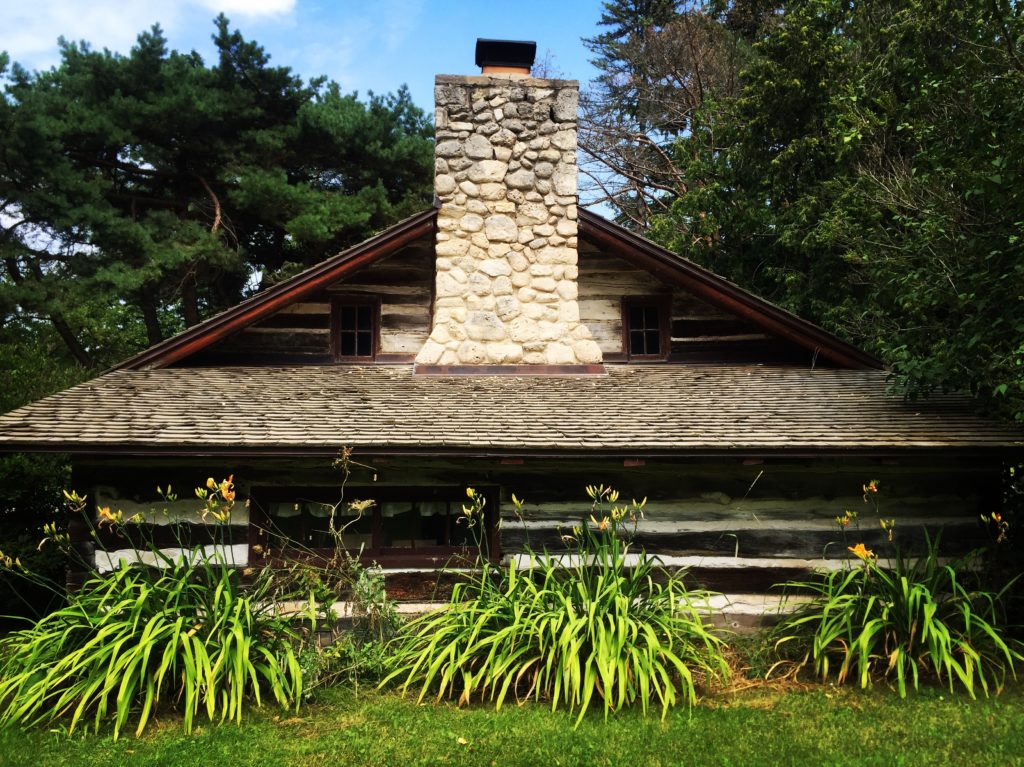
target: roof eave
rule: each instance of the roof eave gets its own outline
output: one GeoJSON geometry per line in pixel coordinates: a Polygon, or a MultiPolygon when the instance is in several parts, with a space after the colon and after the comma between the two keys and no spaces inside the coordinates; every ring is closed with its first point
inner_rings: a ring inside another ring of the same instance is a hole
{"type": "MultiPolygon", "coordinates": [[[[823,445],[819,444],[700,446],[655,449],[631,446],[591,448],[457,446],[453,445],[422,445],[416,446],[358,445],[348,446],[361,457],[388,456],[474,458],[584,459],[589,458],[622,459],[655,459],[716,458],[754,459],[771,457],[797,459],[855,456],[865,458],[894,458],[927,455],[970,458],[1015,457],[1024,455],[1024,443],[966,443],[823,445]]],[[[8,452],[57,453],[81,457],[164,457],[201,458],[207,456],[225,458],[334,458],[341,447],[321,445],[258,445],[250,446],[198,444],[164,445],[147,444],[27,443],[20,445],[8,443],[0,448],[0,454],[8,452]]]]}

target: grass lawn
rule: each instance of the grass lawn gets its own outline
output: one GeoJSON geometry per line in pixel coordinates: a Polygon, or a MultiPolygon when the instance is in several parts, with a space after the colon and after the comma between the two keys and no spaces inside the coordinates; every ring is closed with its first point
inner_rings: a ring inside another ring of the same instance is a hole
{"type": "Polygon", "coordinates": [[[496,712],[482,705],[463,710],[447,705],[422,705],[389,693],[329,690],[296,717],[268,708],[249,716],[243,726],[203,727],[185,737],[171,717],[157,722],[140,740],[130,736],[115,742],[108,736],[67,736],[58,732],[0,733],[0,765],[65,765],[69,767],[177,765],[252,767],[391,765],[496,765],[732,765],[1024,765],[1024,687],[1017,685],[996,699],[975,701],[940,690],[925,690],[904,700],[889,691],[863,692],[820,688],[808,692],[753,690],[733,696],[716,695],[689,714],[683,709],[671,713],[665,722],[630,711],[604,722],[600,715],[588,716],[575,732],[569,715],[533,705],[496,712]]]}

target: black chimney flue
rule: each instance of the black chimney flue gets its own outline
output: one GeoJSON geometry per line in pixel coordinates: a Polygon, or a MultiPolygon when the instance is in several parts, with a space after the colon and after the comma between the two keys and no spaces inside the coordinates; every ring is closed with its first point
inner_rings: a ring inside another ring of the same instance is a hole
{"type": "Polygon", "coordinates": [[[477,38],[475,60],[477,65],[481,67],[483,73],[515,73],[528,74],[534,62],[536,54],[536,43],[532,41],[520,41],[500,40],[477,38]]]}

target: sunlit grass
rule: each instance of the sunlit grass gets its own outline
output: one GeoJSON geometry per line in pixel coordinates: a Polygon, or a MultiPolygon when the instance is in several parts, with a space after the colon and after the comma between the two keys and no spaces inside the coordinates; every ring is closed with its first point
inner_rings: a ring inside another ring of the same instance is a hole
{"type": "Polygon", "coordinates": [[[357,696],[342,688],[330,689],[296,717],[264,709],[244,714],[243,724],[214,727],[198,723],[192,736],[183,734],[179,720],[165,716],[140,737],[113,741],[109,734],[69,737],[57,731],[0,732],[0,765],[68,765],[101,767],[201,764],[205,767],[352,765],[503,765],[679,765],[686,764],[743,765],[1024,765],[1024,690],[1015,685],[998,697],[977,701],[928,686],[905,700],[894,691],[878,688],[866,692],[831,688],[781,692],[762,687],[735,696],[715,695],[691,709],[673,709],[664,721],[629,708],[604,720],[602,711],[590,711],[573,731],[575,716],[540,705],[459,708],[452,704],[420,704],[392,693],[372,692],[357,696]]]}

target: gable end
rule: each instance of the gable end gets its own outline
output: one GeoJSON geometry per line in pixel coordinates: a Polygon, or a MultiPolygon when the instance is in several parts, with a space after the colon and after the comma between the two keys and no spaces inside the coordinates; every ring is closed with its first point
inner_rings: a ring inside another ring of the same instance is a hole
{"type": "Polygon", "coordinates": [[[437,210],[432,208],[407,219],[371,238],[300,273],[181,333],[155,345],[115,366],[112,370],[130,370],[165,367],[197,353],[264,318],[325,288],[353,271],[392,254],[413,241],[434,234],[437,210]]]}
{"type": "Polygon", "coordinates": [[[884,369],[880,360],[817,326],[763,299],[704,268],[589,211],[581,209],[579,213],[579,236],[608,254],[620,257],[649,271],[668,283],[681,287],[708,303],[754,324],[768,333],[796,344],[827,359],[840,367],[855,369],[884,369]]]}

